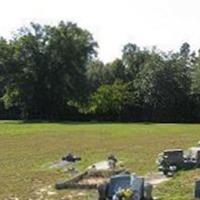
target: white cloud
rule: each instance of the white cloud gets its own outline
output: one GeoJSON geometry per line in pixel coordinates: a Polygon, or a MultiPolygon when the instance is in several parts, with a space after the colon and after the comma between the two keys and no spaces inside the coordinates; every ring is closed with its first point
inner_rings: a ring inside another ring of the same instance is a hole
{"type": "Polygon", "coordinates": [[[42,23],[54,24],[61,20],[77,22],[81,27],[86,28],[93,33],[94,37],[98,42],[100,47],[99,52],[100,58],[106,61],[110,61],[116,57],[120,56],[123,45],[128,42],[132,42],[142,46],[151,46],[156,45],[161,49],[165,50],[178,49],[182,42],[188,41],[196,50],[200,45],[200,32],[199,23],[200,15],[199,8],[200,4],[199,0],[5,0],[0,0],[0,35],[6,37],[10,37],[10,33],[14,31],[21,26],[26,25],[31,21],[42,23]]]}

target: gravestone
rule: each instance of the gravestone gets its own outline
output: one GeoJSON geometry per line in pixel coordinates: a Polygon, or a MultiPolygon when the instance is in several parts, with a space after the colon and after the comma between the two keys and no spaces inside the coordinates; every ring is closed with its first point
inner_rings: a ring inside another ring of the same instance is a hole
{"type": "Polygon", "coordinates": [[[196,199],[200,199],[200,180],[199,180],[195,182],[195,194],[194,194],[196,199]]]}

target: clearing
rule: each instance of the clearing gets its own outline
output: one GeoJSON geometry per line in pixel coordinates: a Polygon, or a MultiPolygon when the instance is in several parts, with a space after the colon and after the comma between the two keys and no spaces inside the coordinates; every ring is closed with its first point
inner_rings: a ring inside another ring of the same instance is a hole
{"type": "MultiPolygon", "coordinates": [[[[0,199],[32,200],[37,199],[71,199],[79,199],[84,200],[89,199],[94,200],[96,193],[92,192],[86,194],[82,191],[57,191],[53,188],[56,181],[65,179],[68,175],[63,171],[48,168],[52,162],[58,160],[68,152],[73,152],[82,157],[82,161],[77,165],[80,171],[95,162],[104,160],[108,154],[113,153],[122,161],[128,169],[141,175],[156,171],[156,165],[155,161],[158,154],[165,149],[172,148],[187,148],[196,144],[200,139],[200,125],[196,124],[166,124],[144,123],[48,123],[24,123],[20,121],[0,121],[0,199]]],[[[200,170],[193,170],[186,172],[180,172],[172,179],[157,186],[153,193],[162,200],[191,200],[193,196],[193,185],[194,181],[200,178],[200,170]]]]}

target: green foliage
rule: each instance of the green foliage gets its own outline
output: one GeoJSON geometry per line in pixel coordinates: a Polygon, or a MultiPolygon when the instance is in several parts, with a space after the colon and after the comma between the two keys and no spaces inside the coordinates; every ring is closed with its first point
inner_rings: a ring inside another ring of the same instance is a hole
{"type": "Polygon", "coordinates": [[[193,72],[192,73],[192,93],[198,95],[200,95],[200,55],[199,55],[196,61],[193,72]]]}
{"type": "Polygon", "coordinates": [[[122,61],[126,68],[126,72],[127,78],[131,81],[135,79],[137,75],[142,69],[147,60],[148,63],[149,54],[148,50],[140,50],[140,49],[136,44],[132,44],[130,43],[126,45],[125,45],[123,50],[122,53],[123,53],[122,57],[122,61]]]}
{"type": "Polygon", "coordinates": [[[86,74],[88,82],[89,87],[88,85],[90,91],[93,92],[99,87],[104,84],[112,84],[116,81],[125,81],[126,79],[126,72],[125,67],[122,61],[123,60],[117,59],[112,62],[105,64],[99,60],[92,60],[87,66],[87,70],[86,74]]]}
{"type": "Polygon", "coordinates": [[[103,63],[99,60],[92,60],[92,61],[88,63],[87,68],[86,74],[88,83],[88,86],[90,91],[94,91],[100,86],[104,83],[105,83],[105,68],[103,63]]]}
{"type": "MultiPolygon", "coordinates": [[[[24,116],[30,116],[33,112],[36,114],[41,113],[45,115],[62,115],[65,111],[67,107],[67,102],[74,99],[80,99],[83,95],[86,82],[85,72],[86,68],[86,64],[95,54],[95,48],[97,45],[89,32],[78,27],[76,24],[60,22],[60,23],[57,27],[43,26],[32,23],[30,28],[25,28],[21,30],[9,44],[11,55],[4,51],[5,55],[0,55],[0,61],[3,60],[9,61],[11,58],[11,62],[2,62],[2,69],[6,69],[5,75],[2,77],[7,78],[7,81],[4,94],[2,99],[7,107],[18,105],[24,116]]],[[[0,49],[4,48],[6,44],[3,40],[0,44],[0,49]]]]}
{"type": "Polygon", "coordinates": [[[106,77],[109,83],[113,83],[117,80],[118,81],[126,81],[127,79],[126,74],[126,70],[125,66],[122,61],[121,59],[116,59],[112,62],[107,64],[105,67],[107,71],[107,77],[106,77]]]}
{"type": "Polygon", "coordinates": [[[1,99],[2,100],[3,100],[5,107],[6,108],[8,109],[9,108],[15,105],[17,106],[19,105],[15,102],[18,102],[18,98],[20,97],[19,91],[14,87],[10,87],[6,88],[6,91],[4,95],[1,99]]]}
{"type": "Polygon", "coordinates": [[[130,100],[130,94],[128,90],[128,85],[124,83],[120,82],[115,82],[114,84],[110,85],[103,85],[97,89],[97,91],[92,95],[91,100],[91,105],[90,110],[91,112],[104,115],[105,114],[115,115],[119,116],[119,115],[130,100]]]}
{"type": "Polygon", "coordinates": [[[105,63],[95,58],[97,45],[92,36],[88,31],[81,28],[71,22],[65,23],[61,21],[57,26],[50,26],[31,23],[29,27],[21,28],[10,42],[0,37],[0,113],[4,113],[5,109],[15,109],[21,112],[21,117],[26,119],[35,118],[61,118],[66,119],[71,116],[77,117],[92,113],[95,118],[102,114],[110,119],[143,120],[172,121],[185,121],[198,120],[200,113],[194,114],[195,107],[200,104],[200,81],[199,83],[200,65],[199,57],[193,52],[191,52],[189,43],[184,43],[178,52],[170,52],[164,53],[157,50],[156,48],[150,49],[141,48],[135,44],[129,43],[125,45],[122,51],[122,57],[115,60],[109,63],[105,63]]]}

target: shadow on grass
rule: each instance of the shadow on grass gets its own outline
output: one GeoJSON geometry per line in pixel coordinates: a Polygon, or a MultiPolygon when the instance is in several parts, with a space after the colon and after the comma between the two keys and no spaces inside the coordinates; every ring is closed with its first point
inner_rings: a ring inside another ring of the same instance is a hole
{"type": "Polygon", "coordinates": [[[148,125],[153,126],[151,125],[166,124],[171,125],[175,124],[180,125],[199,125],[200,123],[188,122],[153,122],[131,121],[126,121],[128,122],[122,121],[84,121],[76,121],[58,120],[0,120],[0,125],[3,124],[15,125],[30,124],[52,124],[69,125],[102,125],[121,124],[125,124],[144,125],[148,125]]]}
{"type": "Polygon", "coordinates": [[[94,125],[94,124],[98,125],[103,124],[107,125],[114,124],[127,124],[150,125],[154,125],[157,123],[151,122],[138,122],[132,121],[134,122],[112,121],[72,121],[50,120],[0,120],[0,124],[12,124],[16,125],[27,124],[48,124],[46,123],[55,124],[72,125],[94,125]]]}
{"type": "Polygon", "coordinates": [[[20,120],[13,123],[26,124],[49,123],[56,124],[80,125],[86,125],[103,124],[107,125],[114,124],[127,124],[144,125],[155,125],[162,124],[171,125],[175,124],[180,125],[200,125],[200,123],[196,122],[170,122],[146,121],[100,121],[94,120],[88,121],[84,121],[62,120],[20,120]]]}

